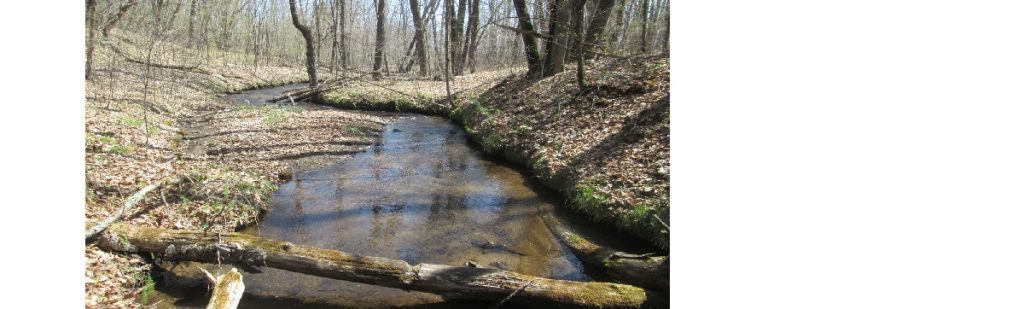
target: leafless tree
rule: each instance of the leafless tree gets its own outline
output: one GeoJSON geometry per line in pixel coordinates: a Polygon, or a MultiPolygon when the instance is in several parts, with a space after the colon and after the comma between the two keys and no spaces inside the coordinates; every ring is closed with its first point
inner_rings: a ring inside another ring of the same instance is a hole
{"type": "Polygon", "coordinates": [[[376,41],[374,53],[373,79],[378,81],[381,77],[381,72],[384,60],[385,36],[386,2],[385,0],[376,0],[377,4],[376,15],[377,19],[376,24],[376,41]]]}
{"type": "Polygon", "coordinates": [[[302,35],[306,43],[306,64],[307,70],[310,80],[310,87],[314,88],[318,87],[317,71],[316,64],[316,54],[314,49],[313,36],[311,30],[300,22],[298,14],[295,0],[289,0],[290,10],[293,25],[302,35]]]}

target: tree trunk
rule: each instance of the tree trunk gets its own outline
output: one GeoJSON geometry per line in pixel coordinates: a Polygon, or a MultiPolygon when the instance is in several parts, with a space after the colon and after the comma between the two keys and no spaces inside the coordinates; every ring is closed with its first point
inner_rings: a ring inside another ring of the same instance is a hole
{"type": "Polygon", "coordinates": [[[641,53],[647,53],[647,42],[648,24],[648,20],[649,0],[642,0],[641,11],[642,25],[641,40],[640,46],[641,48],[641,53]]]}
{"type": "Polygon", "coordinates": [[[228,262],[247,268],[270,267],[328,278],[438,294],[453,299],[501,300],[516,292],[516,296],[509,301],[528,306],[545,307],[557,306],[603,308],[636,308],[654,305],[665,298],[657,297],[653,292],[629,285],[600,282],[584,282],[548,279],[490,268],[462,267],[422,263],[413,266],[402,260],[354,255],[340,251],[313,247],[237,233],[209,233],[134,226],[119,222],[100,237],[98,244],[102,249],[132,253],[148,252],[162,254],[165,260],[183,260],[203,262],[228,262]]]}
{"type": "Polygon", "coordinates": [[[195,27],[196,19],[198,14],[199,2],[201,0],[192,0],[191,4],[188,27],[188,40],[186,46],[190,48],[196,46],[195,39],[195,27]]]}
{"type": "Polygon", "coordinates": [[[459,0],[458,2],[457,15],[453,15],[449,25],[451,34],[449,42],[451,46],[449,53],[450,53],[451,69],[454,76],[462,75],[462,61],[461,57],[464,46],[462,46],[463,34],[463,27],[465,16],[466,7],[468,3],[464,0],[459,0]]]}
{"type": "Polygon", "coordinates": [[[528,75],[533,78],[542,76],[543,65],[541,57],[538,50],[536,34],[533,24],[526,5],[525,0],[512,0],[516,10],[519,27],[524,45],[525,54],[528,66],[528,75]]]}
{"type": "Polygon", "coordinates": [[[333,74],[337,74],[338,57],[339,47],[339,39],[338,35],[339,31],[338,27],[339,19],[338,8],[338,4],[339,0],[332,0],[331,3],[331,29],[330,29],[332,38],[331,41],[331,56],[330,65],[333,74]]]}
{"type": "Polygon", "coordinates": [[[452,11],[452,4],[453,0],[445,0],[445,12],[444,16],[445,24],[443,27],[445,29],[444,52],[445,56],[444,67],[444,76],[446,96],[449,106],[455,106],[451,96],[450,82],[451,62],[451,49],[452,11]]]}
{"type": "Polygon", "coordinates": [[[316,0],[312,2],[314,7],[313,14],[313,29],[315,41],[315,49],[316,57],[315,66],[319,67],[322,56],[320,52],[322,51],[322,29],[320,20],[321,12],[321,0],[316,0]]]}
{"type": "Polygon", "coordinates": [[[576,53],[575,57],[577,64],[577,75],[576,73],[578,87],[581,91],[586,88],[584,76],[584,37],[583,26],[584,24],[583,19],[586,0],[573,0],[574,26],[575,49],[576,53]]]}
{"type": "Polygon", "coordinates": [[[669,32],[670,28],[669,23],[670,14],[669,3],[666,3],[665,12],[665,28],[662,45],[662,51],[667,55],[669,52],[669,37],[670,39],[669,32]]]}
{"type": "Polygon", "coordinates": [[[603,50],[606,48],[604,32],[612,10],[615,5],[615,0],[599,0],[599,2],[590,24],[586,33],[586,38],[584,39],[585,55],[585,59],[593,59],[594,55],[593,50],[603,50]]]}
{"type": "Polygon", "coordinates": [[[561,72],[564,70],[564,61],[567,48],[571,34],[569,27],[571,9],[569,0],[552,0],[552,17],[551,24],[549,28],[549,41],[547,53],[547,57],[544,68],[544,77],[548,77],[561,72]]]}
{"type": "Polygon", "coordinates": [[[305,41],[306,49],[306,62],[307,70],[310,80],[310,87],[315,89],[318,85],[318,82],[316,68],[316,54],[314,48],[314,44],[311,30],[306,26],[301,23],[299,19],[295,0],[289,0],[290,10],[293,25],[302,35],[305,41]]]}
{"type": "Polygon", "coordinates": [[[414,28],[414,44],[416,45],[415,49],[417,61],[419,62],[419,76],[427,76],[427,66],[426,51],[424,39],[424,30],[423,19],[420,14],[419,5],[418,0],[410,0],[411,13],[413,17],[414,28]]]}
{"type": "Polygon", "coordinates": [[[582,37],[578,37],[577,33],[582,33],[582,31],[577,32],[577,28],[582,28],[584,24],[583,18],[585,11],[586,1],[569,0],[568,6],[570,11],[569,16],[570,21],[568,28],[564,29],[567,31],[568,43],[567,47],[566,60],[575,61],[579,53],[580,55],[579,43],[582,41],[582,37]]]}
{"type": "Polygon", "coordinates": [[[477,45],[478,36],[479,12],[480,0],[472,0],[470,7],[470,13],[467,27],[466,36],[463,53],[461,57],[461,63],[460,67],[464,69],[468,66],[471,73],[475,71],[475,52],[477,45]]]}
{"type": "Polygon", "coordinates": [[[88,33],[86,57],[86,62],[85,79],[90,79],[92,71],[95,42],[95,23],[97,18],[95,10],[96,11],[97,0],[86,0],[87,11],[86,14],[87,21],[86,28],[88,33]]]}
{"type": "Polygon", "coordinates": [[[340,52],[341,68],[348,68],[349,64],[349,51],[348,36],[346,31],[346,27],[347,19],[345,14],[346,10],[346,2],[349,0],[337,0],[340,1],[339,16],[339,30],[341,38],[340,39],[340,52]]]}
{"type": "MultiPolygon", "coordinates": [[[[609,32],[609,38],[607,42],[620,42],[616,47],[616,50],[622,46],[621,41],[618,39],[626,37],[623,35],[627,30],[625,26],[625,19],[626,3],[619,3],[614,6],[613,13],[615,17],[615,27],[618,31],[613,30],[609,32]]],[[[609,48],[613,47],[609,43],[609,48]]]]}
{"type": "Polygon", "coordinates": [[[384,57],[385,37],[386,7],[386,0],[377,0],[376,21],[376,41],[374,55],[373,75],[373,80],[379,80],[381,77],[381,73],[384,57]]]}

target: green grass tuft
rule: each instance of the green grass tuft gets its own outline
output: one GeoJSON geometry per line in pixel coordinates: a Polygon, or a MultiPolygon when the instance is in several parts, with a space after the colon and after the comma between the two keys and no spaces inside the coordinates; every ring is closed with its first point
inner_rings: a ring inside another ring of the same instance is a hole
{"type": "Polygon", "coordinates": [[[134,152],[134,147],[130,146],[122,145],[114,145],[111,149],[110,151],[117,154],[126,155],[131,153],[134,152]]]}

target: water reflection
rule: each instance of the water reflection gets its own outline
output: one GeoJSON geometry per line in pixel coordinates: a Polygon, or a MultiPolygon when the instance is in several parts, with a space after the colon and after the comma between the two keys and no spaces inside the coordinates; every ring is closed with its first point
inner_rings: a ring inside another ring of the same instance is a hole
{"type": "MultiPolygon", "coordinates": [[[[365,255],[400,258],[416,264],[422,262],[457,265],[472,261],[480,265],[553,278],[579,280],[588,279],[578,261],[554,239],[537,214],[552,210],[551,202],[527,186],[523,175],[517,171],[482,158],[474,149],[467,146],[464,133],[444,119],[424,116],[407,116],[386,127],[380,142],[367,151],[336,165],[297,174],[294,181],[283,184],[272,200],[272,208],[258,228],[246,232],[269,238],[278,239],[365,255]]],[[[350,307],[376,307],[439,303],[444,301],[435,295],[346,282],[269,269],[264,273],[246,275],[247,292],[269,297],[283,297],[330,303],[350,307]]]]}

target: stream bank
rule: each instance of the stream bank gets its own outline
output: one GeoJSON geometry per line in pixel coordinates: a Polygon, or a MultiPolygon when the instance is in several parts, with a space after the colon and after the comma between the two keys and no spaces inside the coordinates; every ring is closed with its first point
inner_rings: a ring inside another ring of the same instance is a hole
{"type": "MultiPolygon", "coordinates": [[[[292,168],[311,168],[349,156],[365,146],[366,141],[374,139],[388,120],[371,114],[356,113],[306,104],[298,106],[252,106],[221,100],[225,92],[301,82],[307,78],[303,69],[265,65],[257,68],[245,64],[250,57],[230,53],[197,65],[194,71],[151,66],[149,75],[143,64],[127,62],[104,46],[97,46],[94,77],[86,81],[85,107],[86,223],[101,220],[118,210],[126,198],[144,186],[163,180],[184,177],[186,181],[170,186],[162,186],[150,193],[122,220],[138,226],[214,231],[231,231],[256,222],[269,205],[270,197],[292,168]],[[338,140],[335,144],[318,145],[325,140],[338,140]],[[318,141],[297,141],[301,135],[318,141]]],[[[87,308],[132,308],[141,306],[136,300],[152,297],[155,280],[150,275],[153,262],[149,256],[105,252],[90,244],[85,249],[85,299],[87,308]]],[[[190,54],[187,48],[166,43],[165,49],[174,51],[152,59],[159,63],[184,63],[191,60],[172,56],[190,54]]]]}

